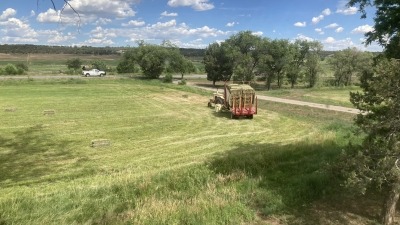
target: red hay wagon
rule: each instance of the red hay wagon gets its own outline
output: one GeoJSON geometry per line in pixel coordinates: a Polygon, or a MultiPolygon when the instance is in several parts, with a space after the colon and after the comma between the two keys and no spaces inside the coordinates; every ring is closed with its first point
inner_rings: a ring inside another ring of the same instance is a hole
{"type": "Polygon", "coordinates": [[[224,100],[225,98],[224,107],[231,112],[231,118],[238,118],[242,116],[252,119],[254,114],[257,114],[257,96],[255,95],[255,91],[250,85],[244,84],[226,84],[224,88],[224,100]]]}

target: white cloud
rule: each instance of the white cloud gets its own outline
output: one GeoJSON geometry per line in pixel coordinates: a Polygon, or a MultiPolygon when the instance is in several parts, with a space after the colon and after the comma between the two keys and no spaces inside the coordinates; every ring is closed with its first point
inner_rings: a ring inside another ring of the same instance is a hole
{"type": "Polygon", "coordinates": [[[339,25],[337,23],[334,23],[330,24],[324,27],[327,28],[332,28],[330,29],[337,28],[339,25]]]}
{"type": "Polygon", "coordinates": [[[156,28],[160,28],[173,27],[177,25],[175,24],[177,24],[175,19],[168,21],[164,23],[160,22],[158,22],[155,24],[154,24],[150,26],[156,28]]]}
{"type": "Polygon", "coordinates": [[[310,41],[314,41],[314,39],[309,37],[302,34],[298,34],[296,38],[294,39],[297,40],[310,41]]]}
{"type": "Polygon", "coordinates": [[[32,17],[36,15],[35,11],[33,10],[31,10],[30,16],[32,17]]]}
{"type": "Polygon", "coordinates": [[[23,37],[12,37],[14,38],[8,37],[2,37],[2,39],[1,39],[3,43],[8,43],[6,44],[15,43],[20,43],[24,44],[29,43],[37,43],[39,42],[37,38],[23,37]]]}
{"type": "Polygon", "coordinates": [[[209,0],[169,0],[168,3],[169,6],[174,7],[179,7],[181,6],[190,7],[197,11],[201,11],[210,10],[214,8],[214,7],[213,3],[209,3],[209,0]]]}
{"type": "Polygon", "coordinates": [[[345,15],[353,15],[357,13],[358,9],[357,7],[348,7],[347,4],[348,1],[346,0],[340,0],[338,4],[336,13],[342,14],[345,15]]]}
{"type": "Polygon", "coordinates": [[[339,33],[343,32],[344,28],[343,27],[339,27],[334,31],[338,33],[339,33]]]}
{"type": "Polygon", "coordinates": [[[322,11],[322,15],[328,16],[331,15],[331,10],[328,8],[322,11]]]}
{"type": "Polygon", "coordinates": [[[347,15],[353,15],[357,13],[358,9],[359,8],[354,7],[350,7],[348,8],[342,9],[338,9],[336,12],[340,14],[347,15]]]}
{"type": "Polygon", "coordinates": [[[324,19],[324,15],[320,15],[317,17],[313,17],[312,19],[312,23],[315,24],[319,23],[320,21],[324,19]]]}
{"type": "Polygon", "coordinates": [[[328,8],[327,8],[323,10],[319,16],[315,17],[312,18],[312,22],[314,25],[317,24],[325,18],[325,16],[327,16],[331,15],[331,10],[328,8]]]}
{"type": "Polygon", "coordinates": [[[122,26],[125,27],[137,27],[144,26],[145,24],[145,22],[143,21],[133,20],[131,20],[127,23],[122,23],[122,26]]]}
{"type": "Polygon", "coordinates": [[[306,22],[296,22],[294,25],[294,26],[299,27],[306,27],[306,22]]]}
{"type": "Polygon", "coordinates": [[[55,30],[43,30],[38,32],[41,37],[46,37],[47,41],[47,43],[54,44],[65,44],[65,42],[75,39],[76,39],[76,37],[70,33],[65,34],[59,31],[55,30]]]}
{"type": "Polygon", "coordinates": [[[364,34],[368,32],[374,31],[374,28],[372,26],[365,24],[367,25],[360,26],[354,29],[353,29],[351,33],[360,34],[364,34]]]}
{"type": "Polygon", "coordinates": [[[16,15],[16,10],[15,10],[11,8],[6,8],[8,9],[4,10],[0,16],[0,20],[7,20],[7,19],[16,15]]]}
{"type": "Polygon", "coordinates": [[[331,44],[335,42],[336,41],[333,37],[329,37],[327,38],[322,42],[329,44],[331,44]]]}
{"type": "Polygon", "coordinates": [[[234,32],[220,30],[207,26],[200,27],[194,28],[189,27],[187,24],[183,23],[178,24],[175,20],[164,22],[160,22],[141,27],[129,27],[114,29],[108,29],[108,31],[113,33],[120,38],[124,38],[127,44],[136,44],[136,40],[144,40],[147,42],[158,44],[163,40],[179,40],[181,44],[191,42],[184,40],[202,39],[206,43],[202,43],[208,45],[209,40],[215,40],[215,38],[221,39],[225,39],[234,32]]]}
{"type": "Polygon", "coordinates": [[[171,17],[175,17],[179,15],[176,13],[168,13],[167,11],[163,11],[165,12],[161,13],[161,16],[171,17]]]}
{"type": "Polygon", "coordinates": [[[179,40],[173,40],[172,43],[183,48],[205,48],[209,45],[206,43],[204,43],[203,39],[199,38],[188,42],[182,42],[179,40]]]}
{"type": "Polygon", "coordinates": [[[49,9],[45,12],[38,14],[37,21],[41,22],[50,23],[56,23],[61,22],[65,25],[75,25],[79,23],[85,24],[96,21],[100,18],[119,19],[135,16],[136,12],[132,9],[131,5],[138,2],[140,0],[115,0],[111,1],[107,0],[71,0],[67,2],[76,10],[76,12],[67,5],[62,12],[60,10],[56,11],[53,9],[49,9]],[[79,11],[79,16],[75,13],[79,11]]]}
{"type": "Polygon", "coordinates": [[[39,14],[36,18],[37,21],[45,23],[55,23],[60,22],[60,11],[57,11],[53,9],[48,9],[47,11],[39,14]]]}
{"type": "MultiPolygon", "coordinates": [[[[75,10],[79,12],[83,15],[96,15],[96,17],[119,18],[123,18],[135,16],[136,12],[132,9],[131,5],[138,2],[137,0],[112,0],[114,1],[106,0],[70,0],[69,3],[75,10]]],[[[73,10],[67,6],[65,9],[65,13],[74,14],[73,10]]]]}
{"type": "Polygon", "coordinates": [[[102,18],[98,19],[95,23],[95,25],[99,26],[100,25],[104,25],[108,24],[112,22],[112,20],[108,18],[102,18]]]}
{"type": "Polygon", "coordinates": [[[345,49],[351,47],[359,47],[355,45],[351,39],[352,38],[340,39],[342,40],[337,40],[332,37],[329,37],[322,41],[325,50],[330,50],[335,51],[345,49]]]}
{"type": "Polygon", "coordinates": [[[318,34],[323,35],[324,33],[324,31],[320,28],[316,28],[315,30],[318,34]]]}
{"type": "Polygon", "coordinates": [[[228,27],[232,27],[240,23],[236,22],[230,22],[225,25],[228,27]]]}
{"type": "Polygon", "coordinates": [[[24,21],[21,20],[16,18],[9,18],[5,21],[0,21],[0,26],[4,28],[0,30],[0,36],[2,36],[2,40],[7,40],[9,44],[10,43],[22,43],[24,39],[25,40],[30,43],[39,41],[37,39],[38,35],[36,31],[30,27],[30,25],[24,21]]]}
{"type": "Polygon", "coordinates": [[[262,36],[263,34],[263,32],[259,31],[255,32],[252,32],[253,35],[258,36],[262,36]]]}
{"type": "Polygon", "coordinates": [[[103,27],[98,26],[90,32],[90,38],[83,43],[86,45],[103,45],[101,46],[108,45],[112,45],[115,43],[110,39],[117,36],[115,32],[113,30],[105,29],[101,28],[103,27]]]}

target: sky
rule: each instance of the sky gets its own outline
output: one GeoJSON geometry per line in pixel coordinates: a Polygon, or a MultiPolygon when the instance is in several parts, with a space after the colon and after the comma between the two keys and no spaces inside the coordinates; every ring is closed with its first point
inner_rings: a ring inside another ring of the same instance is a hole
{"type": "Polygon", "coordinates": [[[251,31],[253,34],[272,39],[287,39],[291,41],[298,39],[321,42],[326,50],[339,50],[353,47],[367,51],[382,51],[381,47],[374,43],[368,46],[363,45],[365,32],[373,31],[373,24],[374,8],[367,9],[367,19],[362,19],[356,7],[346,7],[347,0],[194,0],[69,0],[70,7],[62,0],[54,0],[55,10],[51,0],[0,0],[0,44],[27,44],[61,46],[87,46],[102,47],[106,46],[117,47],[137,46],[138,41],[142,40],[148,43],[159,44],[167,40],[183,48],[205,48],[211,43],[224,41],[233,35],[241,31],[251,31]]]}

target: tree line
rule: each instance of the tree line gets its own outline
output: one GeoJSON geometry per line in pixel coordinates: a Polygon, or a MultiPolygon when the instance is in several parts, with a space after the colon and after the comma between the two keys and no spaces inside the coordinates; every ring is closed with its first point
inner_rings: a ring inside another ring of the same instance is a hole
{"type": "MultiPolygon", "coordinates": [[[[264,80],[268,91],[273,83],[279,89],[286,82],[293,88],[300,80],[311,88],[315,86],[322,71],[321,64],[321,54],[323,47],[321,43],[316,41],[297,40],[293,42],[285,39],[279,39],[273,40],[255,35],[250,31],[243,31],[231,36],[231,37],[220,43],[212,43],[206,49],[204,59],[205,69],[207,73],[207,79],[213,82],[222,81],[252,82],[256,79],[264,80]]],[[[344,50],[334,52],[330,55],[325,55],[325,59],[330,67],[334,74],[334,80],[330,85],[337,86],[348,86],[353,84],[353,78],[360,74],[362,68],[369,67],[372,65],[372,59],[374,54],[360,51],[354,48],[349,48],[344,50]]]]}
{"type": "MultiPolygon", "coordinates": [[[[44,45],[22,44],[4,44],[0,46],[0,53],[11,54],[65,54],[88,55],[114,55],[121,54],[126,51],[133,48],[129,46],[121,47],[113,47],[107,46],[103,47],[83,46],[54,46],[44,45]]],[[[179,50],[183,55],[187,57],[202,58],[204,55],[205,49],[187,48],[179,48],[179,50]]]]}
{"type": "Polygon", "coordinates": [[[117,73],[133,73],[141,71],[145,77],[152,79],[156,79],[160,77],[161,74],[166,73],[172,80],[172,73],[177,73],[181,74],[181,78],[183,79],[184,74],[195,72],[196,69],[191,60],[190,60],[182,54],[178,47],[167,41],[165,41],[160,45],[155,45],[142,42],[138,42],[138,47],[129,49],[125,51],[122,58],[117,67],[117,73]]]}

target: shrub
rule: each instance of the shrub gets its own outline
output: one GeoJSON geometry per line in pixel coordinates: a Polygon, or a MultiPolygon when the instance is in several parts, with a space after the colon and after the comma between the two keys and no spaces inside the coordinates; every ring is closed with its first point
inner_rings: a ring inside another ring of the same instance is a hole
{"type": "Polygon", "coordinates": [[[92,61],[91,63],[93,67],[94,68],[105,71],[107,71],[107,65],[105,64],[106,63],[100,60],[94,60],[96,61],[92,61]]]}
{"type": "Polygon", "coordinates": [[[7,75],[15,75],[19,74],[20,71],[17,68],[14,64],[7,64],[4,69],[4,74],[7,75]]]}
{"type": "Polygon", "coordinates": [[[136,67],[135,66],[134,62],[129,61],[127,60],[123,60],[125,61],[121,61],[117,66],[116,69],[118,73],[134,73],[138,71],[136,67]]]}
{"type": "Polygon", "coordinates": [[[67,63],[66,64],[68,69],[74,69],[76,70],[80,68],[83,63],[81,59],[77,58],[73,58],[75,59],[71,59],[67,60],[67,63]]]}
{"type": "Polygon", "coordinates": [[[182,85],[186,85],[186,81],[187,80],[183,79],[177,84],[182,85]]]}
{"type": "Polygon", "coordinates": [[[18,70],[20,70],[24,71],[24,72],[29,70],[29,68],[27,64],[23,63],[19,63],[15,64],[15,65],[18,70]]]}
{"type": "Polygon", "coordinates": [[[165,83],[172,83],[173,78],[172,74],[168,73],[169,74],[166,74],[163,80],[165,83]]]}

